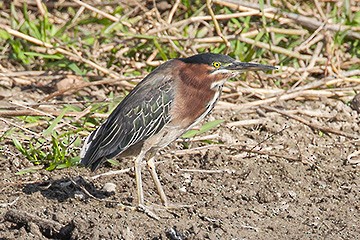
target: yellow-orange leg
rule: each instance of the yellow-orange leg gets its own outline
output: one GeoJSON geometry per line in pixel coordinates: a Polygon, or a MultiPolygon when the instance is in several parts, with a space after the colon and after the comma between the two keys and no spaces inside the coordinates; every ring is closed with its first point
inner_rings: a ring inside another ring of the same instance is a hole
{"type": "Polygon", "coordinates": [[[146,153],[147,151],[142,150],[140,153],[137,157],[135,161],[135,174],[137,190],[138,200],[138,210],[142,211],[149,216],[157,220],[159,220],[159,217],[148,208],[144,203],[144,197],[142,181],[141,172],[141,168],[142,162],[146,155],[146,153]]]}
{"type": "Polygon", "coordinates": [[[167,197],[166,196],[164,191],[157,174],[154,161],[154,154],[152,154],[150,158],[147,162],[148,169],[152,177],[153,181],[155,185],[159,195],[160,195],[161,200],[165,207],[169,206],[168,205],[167,197]]]}
{"type": "Polygon", "coordinates": [[[137,157],[135,161],[135,172],[136,184],[138,200],[138,205],[140,206],[144,206],[144,197],[142,181],[141,172],[141,165],[146,153],[145,151],[141,151],[139,155],[137,157]]]}

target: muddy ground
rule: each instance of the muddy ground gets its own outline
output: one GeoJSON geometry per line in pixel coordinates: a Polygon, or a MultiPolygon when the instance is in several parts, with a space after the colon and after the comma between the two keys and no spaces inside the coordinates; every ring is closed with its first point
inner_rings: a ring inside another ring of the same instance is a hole
{"type": "MultiPolygon", "coordinates": [[[[359,139],[319,131],[286,116],[261,108],[244,111],[223,110],[220,105],[208,119],[222,118],[226,120],[219,128],[202,137],[208,139],[206,144],[202,141],[178,142],[171,145],[158,156],[157,168],[169,200],[178,207],[168,211],[159,206],[160,201],[149,174],[144,170],[145,197],[148,204],[156,206],[154,212],[159,219],[155,219],[142,212],[122,208],[117,202],[131,207],[136,204],[135,182],[132,167],[131,159],[124,159],[122,165],[115,168],[105,166],[95,173],[81,167],[49,172],[41,170],[33,174],[20,176],[14,175],[18,170],[29,166],[28,162],[5,156],[1,157],[0,234],[1,239],[226,239],[357,239],[360,234],[360,175],[356,152],[360,150],[359,139]],[[117,169],[125,169],[125,173],[92,179],[91,176],[117,169]],[[258,119],[255,125],[229,126],[234,122],[248,119],[258,119]],[[107,183],[115,183],[116,192],[107,192],[102,187],[107,183]]],[[[279,102],[271,106],[284,110],[297,110],[290,112],[312,123],[338,130],[346,135],[360,136],[360,115],[346,104],[336,99],[320,99],[312,101],[295,101],[279,102]]]]}

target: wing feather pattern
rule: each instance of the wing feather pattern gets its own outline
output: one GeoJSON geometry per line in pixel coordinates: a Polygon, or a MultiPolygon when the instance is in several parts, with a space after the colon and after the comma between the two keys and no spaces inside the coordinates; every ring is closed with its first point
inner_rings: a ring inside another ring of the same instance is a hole
{"type": "Polygon", "coordinates": [[[101,163],[118,155],[125,151],[130,147],[138,143],[143,141],[157,133],[170,121],[169,109],[174,97],[173,96],[172,79],[167,76],[156,74],[150,74],[129,93],[110,115],[108,119],[95,131],[89,135],[85,142],[84,146],[81,152],[81,164],[91,167],[92,171],[96,170],[101,163]]]}

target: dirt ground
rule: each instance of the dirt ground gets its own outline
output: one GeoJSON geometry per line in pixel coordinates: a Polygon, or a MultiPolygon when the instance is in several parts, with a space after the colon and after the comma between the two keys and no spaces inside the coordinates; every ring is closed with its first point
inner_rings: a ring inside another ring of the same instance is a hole
{"type": "MultiPolygon", "coordinates": [[[[144,169],[145,195],[147,203],[155,206],[154,212],[160,219],[155,219],[142,212],[122,208],[118,203],[135,207],[136,197],[134,174],[131,159],[124,159],[118,170],[125,169],[124,173],[91,179],[95,175],[117,169],[105,166],[95,173],[81,167],[49,172],[41,170],[33,174],[18,176],[14,174],[20,169],[28,167],[28,163],[2,157],[0,165],[1,178],[0,211],[0,239],[7,239],[357,239],[360,234],[360,178],[359,165],[352,164],[360,145],[359,141],[336,134],[321,132],[304,124],[268,109],[259,108],[252,111],[223,111],[219,105],[208,119],[222,118],[227,120],[219,127],[204,137],[211,144],[198,141],[191,141],[184,144],[181,140],[159,153],[157,168],[169,200],[179,207],[169,210],[161,208],[159,198],[148,173],[144,169]],[[229,126],[234,122],[248,119],[257,119],[257,125],[229,126]],[[102,189],[106,183],[115,183],[115,192],[102,189]]],[[[346,104],[338,100],[324,98],[312,101],[289,101],[272,104],[279,109],[291,110],[310,122],[356,136],[360,136],[360,115],[346,104]]]]}

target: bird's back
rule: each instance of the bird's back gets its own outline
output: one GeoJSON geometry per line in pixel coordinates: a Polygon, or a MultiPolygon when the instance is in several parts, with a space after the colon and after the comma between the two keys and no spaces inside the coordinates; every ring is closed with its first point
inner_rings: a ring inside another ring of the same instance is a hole
{"type": "Polygon", "coordinates": [[[168,63],[161,65],[158,69],[163,70],[160,75],[156,71],[150,74],[135,87],[114,110],[106,121],[92,133],[89,136],[86,140],[80,155],[81,157],[81,164],[90,167],[94,172],[101,163],[122,153],[133,146],[142,142],[160,131],[170,120],[169,109],[174,97],[171,74],[166,74],[169,69],[168,63]]]}

